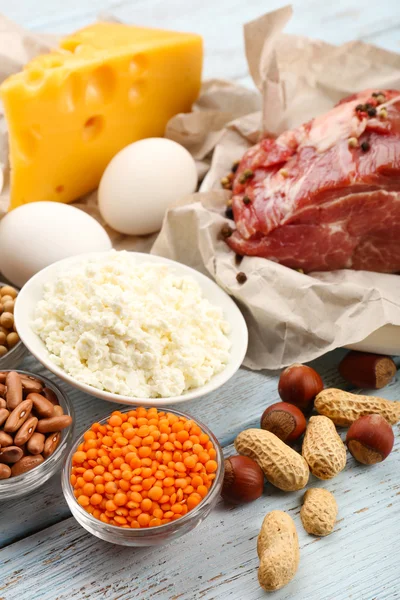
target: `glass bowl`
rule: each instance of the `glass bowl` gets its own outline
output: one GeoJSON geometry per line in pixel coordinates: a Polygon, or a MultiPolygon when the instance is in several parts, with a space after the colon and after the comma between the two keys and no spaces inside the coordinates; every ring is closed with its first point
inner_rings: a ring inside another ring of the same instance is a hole
{"type": "MultiPolygon", "coordinates": [[[[218,501],[222,486],[224,475],[224,458],[221,446],[216,438],[207,426],[191,416],[182,412],[172,410],[168,408],[167,412],[193,420],[210,438],[214,445],[217,454],[216,459],[218,466],[213,484],[207,496],[194,508],[181,518],[166,524],[154,527],[138,529],[121,527],[104,523],[87,512],[79,505],[74,495],[70,479],[72,463],[72,457],[77,448],[83,441],[83,434],[74,444],[65,462],[62,475],[62,487],[66,501],[73,515],[80,525],[93,535],[105,541],[120,545],[141,547],[161,545],[180,537],[197,527],[208,515],[218,501]]],[[[111,415],[98,422],[104,425],[111,415]]],[[[124,413],[129,412],[132,408],[120,411],[124,413]]]]}
{"type": "Polygon", "coordinates": [[[18,373],[28,376],[34,377],[40,380],[56,394],[60,405],[62,406],[64,413],[71,416],[73,420],[72,425],[62,431],[62,438],[58,447],[52,455],[41,464],[30,471],[12,478],[0,480],[0,501],[12,499],[30,493],[41,486],[57,472],[62,465],[66,454],[69,450],[73,442],[73,437],[75,416],[73,407],[67,396],[51,381],[44,376],[29,372],[19,370],[18,373]]]}
{"type": "MultiPolygon", "coordinates": [[[[28,352],[27,349],[21,340],[8,352],[0,358],[0,371],[3,371],[13,369],[15,370],[22,361],[28,352]]],[[[5,282],[0,281],[0,289],[6,285],[12,285],[5,282]]],[[[13,287],[19,291],[15,286],[11,286],[13,287]]]]}
{"type": "Polygon", "coordinates": [[[21,363],[28,352],[21,339],[15,346],[2,357],[0,359],[0,371],[4,372],[8,370],[16,370],[19,364],[21,363]]]}

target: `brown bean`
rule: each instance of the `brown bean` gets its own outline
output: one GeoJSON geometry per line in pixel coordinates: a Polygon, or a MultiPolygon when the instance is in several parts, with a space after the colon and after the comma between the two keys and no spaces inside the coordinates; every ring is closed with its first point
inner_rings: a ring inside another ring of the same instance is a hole
{"type": "Polygon", "coordinates": [[[0,316],[0,325],[6,329],[11,329],[14,323],[14,317],[12,313],[8,312],[3,312],[0,316]]]}
{"type": "Polygon", "coordinates": [[[45,442],[45,438],[46,439],[44,435],[35,431],[30,438],[27,443],[27,450],[33,455],[41,454],[43,450],[45,442]]]}
{"type": "Polygon", "coordinates": [[[34,456],[25,456],[22,458],[12,466],[11,471],[12,476],[17,476],[22,474],[34,468],[44,462],[44,457],[40,454],[34,456]]]}
{"type": "Polygon", "coordinates": [[[64,415],[64,413],[63,409],[61,405],[55,405],[53,408],[53,416],[57,416],[58,417],[64,415]]]}
{"type": "Polygon", "coordinates": [[[20,377],[22,385],[23,388],[25,392],[32,393],[41,393],[43,389],[43,384],[37,379],[21,375],[20,377]]]}
{"type": "Polygon", "coordinates": [[[16,332],[12,332],[7,335],[6,342],[9,349],[11,349],[15,346],[17,345],[20,340],[19,336],[16,332]]]}
{"type": "Polygon", "coordinates": [[[16,297],[18,294],[17,290],[13,287],[9,285],[4,285],[0,290],[0,294],[2,297],[5,296],[9,296],[12,298],[16,298],[16,297]]]}
{"type": "Polygon", "coordinates": [[[3,305],[4,312],[13,313],[14,311],[14,301],[13,299],[4,301],[4,298],[2,303],[3,305]]]}
{"type": "Polygon", "coordinates": [[[5,464],[1,463],[0,466],[0,480],[6,479],[10,477],[11,475],[11,470],[9,466],[5,464]]]}
{"type": "Polygon", "coordinates": [[[5,346],[7,341],[7,335],[5,333],[1,332],[0,333],[0,345],[1,345],[5,346]]]}
{"type": "Polygon", "coordinates": [[[6,394],[7,406],[10,410],[14,410],[22,401],[23,397],[22,392],[22,385],[20,377],[16,372],[12,371],[7,374],[6,382],[7,390],[6,394]]]}
{"type": "Polygon", "coordinates": [[[46,397],[46,399],[50,401],[53,405],[57,405],[60,403],[56,394],[51,388],[45,387],[44,386],[42,393],[42,395],[46,397]]]}
{"type": "Polygon", "coordinates": [[[61,435],[60,431],[55,433],[51,434],[46,438],[46,442],[45,442],[43,454],[44,458],[47,458],[52,455],[57,448],[61,440],[61,435]]]}
{"type": "Polygon", "coordinates": [[[4,431],[11,433],[13,433],[17,431],[29,417],[33,406],[32,401],[27,399],[22,402],[12,411],[3,427],[4,431]]]}
{"type": "Polygon", "coordinates": [[[0,426],[7,420],[10,414],[10,411],[5,408],[0,408],[0,426]]]}
{"type": "Polygon", "coordinates": [[[14,463],[20,460],[23,456],[23,451],[20,447],[16,446],[9,446],[0,449],[0,463],[14,463]]]}
{"type": "Polygon", "coordinates": [[[48,433],[60,431],[68,427],[72,424],[72,418],[68,415],[63,415],[61,416],[54,416],[47,419],[42,419],[38,422],[37,429],[38,433],[48,433]]]}
{"type": "Polygon", "coordinates": [[[39,417],[46,418],[53,416],[54,406],[52,403],[43,396],[37,393],[30,393],[26,398],[32,400],[33,404],[33,408],[39,417]]]}
{"type": "Polygon", "coordinates": [[[6,392],[7,391],[7,387],[3,384],[0,383],[0,396],[3,398],[5,398],[6,392]]]}
{"type": "Polygon", "coordinates": [[[0,408],[6,408],[7,404],[5,399],[1,398],[0,399],[0,408]]]}
{"type": "Polygon", "coordinates": [[[13,445],[13,440],[12,436],[1,430],[0,431],[0,447],[10,446],[13,445]]]}
{"type": "Polygon", "coordinates": [[[5,383],[6,379],[8,373],[6,372],[0,372],[0,383],[5,383]]]}
{"type": "Polygon", "coordinates": [[[30,438],[34,432],[36,428],[38,421],[37,417],[31,416],[33,417],[28,418],[25,422],[20,428],[14,438],[14,444],[17,446],[23,446],[30,438]]]}
{"type": "Polygon", "coordinates": [[[8,351],[7,347],[6,347],[2,345],[0,345],[0,357],[2,357],[6,355],[8,351]]]}

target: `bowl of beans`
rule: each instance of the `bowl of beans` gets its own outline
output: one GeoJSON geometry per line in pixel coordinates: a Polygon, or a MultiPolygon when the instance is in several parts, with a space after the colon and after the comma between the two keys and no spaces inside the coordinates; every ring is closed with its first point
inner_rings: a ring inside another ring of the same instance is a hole
{"type": "Polygon", "coordinates": [[[17,289],[3,282],[0,282],[0,370],[5,369],[16,368],[22,361],[27,352],[26,348],[20,339],[15,326],[14,317],[14,306],[18,293],[17,289]]]}
{"type": "Polygon", "coordinates": [[[73,429],[74,413],[72,405],[65,394],[52,382],[45,377],[22,371],[0,371],[0,501],[28,494],[46,482],[60,467],[73,442],[73,429]]]}
{"type": "Polygon", "coordinates": [[[205,425],[181,412],[154,408],[137,407],[124,411],[116,411],[101,421],[93,424],[74,444],[65,463],[62,478],[63,492],[73,516],[87,531],[108,542],[129,546],[149,546],[162,544],[179,537],[193,529],[203,521],[218,501],[224,477],[224,462],[222,450],[215,436],[205,425]]]}

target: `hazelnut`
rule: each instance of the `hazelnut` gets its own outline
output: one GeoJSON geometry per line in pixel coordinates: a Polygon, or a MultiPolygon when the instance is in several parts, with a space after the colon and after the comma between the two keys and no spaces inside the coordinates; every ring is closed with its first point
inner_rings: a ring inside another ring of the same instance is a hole
{"type": "Polygon", "coordinates": [[[392,450],[394,442],[394,434],[391,426],[380,414],[373,414],[360,417],[349,428],[346,438],[346,442],[349,450],[355,459],[362,464],[371,465],[385,460],[392,450]]]}
{"type": "Polygon", "coordinates": [[[268,407],[264,412],[261,418],[261,428],[275,434],[278,438],[287,443],[297,440],[304,432],[306,428],[306,420],[303,414],[299,408],[292,404],[284,402],[278,402],[268,407]]]}
{"type": "Polygon", "coordinates": [[[264,483],[264,475],[259,465],[252,459],[246,456],[236,455],[225,459],[225,474],[221,494],[224,500],[233,503],[245,503],[250,502],[258,498],[262,495],[264,483]]]}
{"type": "Polygon", "coordinates": [[[339,365],[339,373],[344,379],[353,385],[360,388],[375,389],[379,389],[384,387],[392,380],[396,373],[397,369],[393,360],[387,356],[370,353],[351,351],[344,358],[339,365]]]}
{"type": "Polygon", "coordinates": [[[315,397],[324,389],[323,381],[320,376],[315,370],[308,366],[296,363],[286,368],[281,374],[278,387],[279,394],[282,400],[296,406],[306,414],[312,410],[315,397]]]}

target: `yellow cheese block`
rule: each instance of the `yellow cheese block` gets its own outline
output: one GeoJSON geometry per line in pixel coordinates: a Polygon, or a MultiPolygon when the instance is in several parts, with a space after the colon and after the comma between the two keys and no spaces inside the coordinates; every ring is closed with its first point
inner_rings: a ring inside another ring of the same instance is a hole
{"type": "Polygon", "coordinates": [[[130,143],[143,138],[163,135],[167,121],[175,114],[189,111],[200,90],[202,61],[202,38],[197,35],[172,32],[108,23],[97,23],[62,40],[58,51],[34,59],[19,73],[8,78],[0,88],[10,135],[11,187],[11,209],[28,202],[47,200],[69,202],[96,188],[107,164],[118,151],[130,143]]]}

